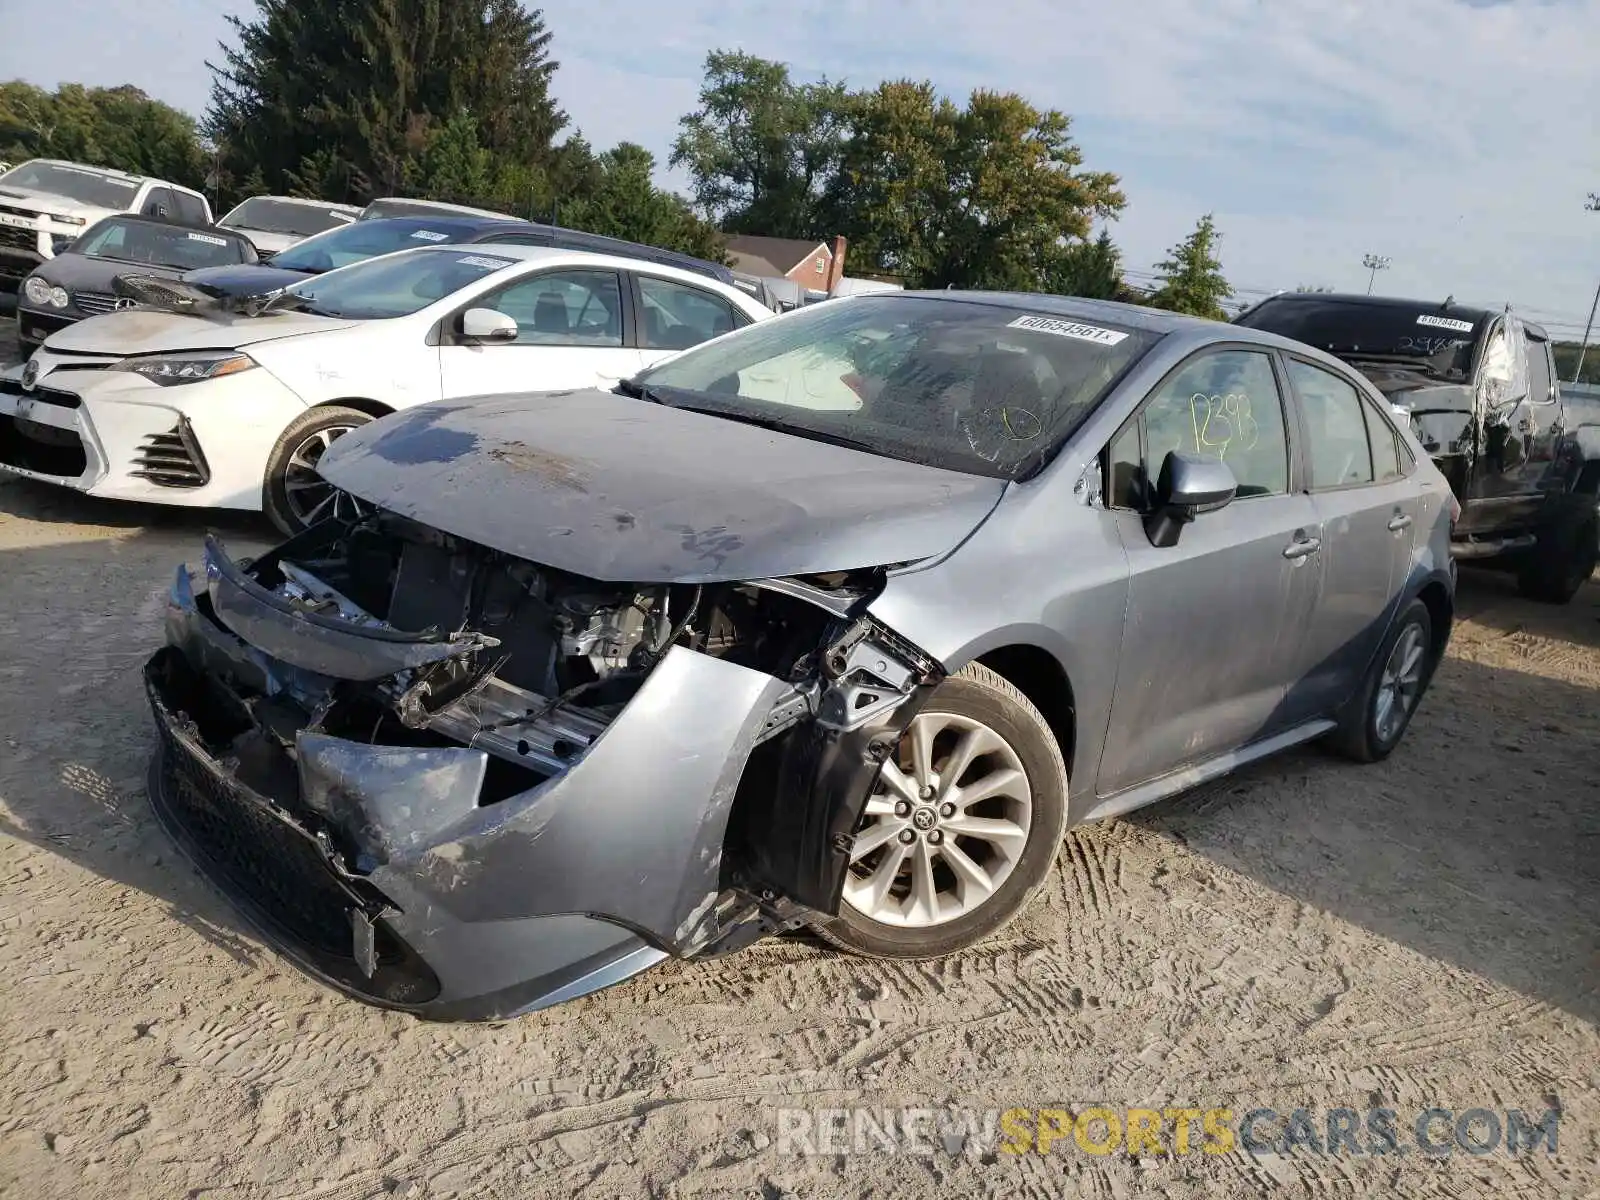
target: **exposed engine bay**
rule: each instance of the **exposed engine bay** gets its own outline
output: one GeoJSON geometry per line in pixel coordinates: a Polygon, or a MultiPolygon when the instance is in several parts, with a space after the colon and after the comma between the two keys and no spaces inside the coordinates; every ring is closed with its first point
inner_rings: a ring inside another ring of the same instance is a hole
{"type": "MultiPolygon", "coordinates": [[[[850,638],[845,617],[866,595],[872,580],[842,575],[783,584],[622,586],[600,583],[508,557],[393,515],[341,528],[323,526],[249,564],[252,580],[309,617],[411,635],[440,655],[390,674],[388,661],[376,657],[366,677],[312,655],[294,665],[343,680],[342,686],[294,698],[310,702],[307,728],[373,742],[412,739],[426,731],[485,749],[508,763],[546,774],[562,769],[596,738],[672,646],[681,646],[791,682],[793,720],[824,714],[842,729],[863,724],[884,701],[907,695],[913,671],[856,652],[866,630],[850,638]],[[823,714],[824,679],[841,691],[823,714]]],[[[778,722],[765,736],[780,734],[792,721],[778,722]]]]}
{"type": "Polygon", "coordinates": [[[181,571],[168,607],[168,647],[146,668],[153,706],[175,752],[193,754],[203,790],[237,792],[308,839],[349,899],[361,974],[381,973],[376,928],[415,919],[433,937],[444,913],[470,924],[582,911],[636,930],[655,948],[685,956],[730,950],[819,912],[836,912],[855,827],[878,769],[943,671],[864,612],[880,581],[876,571],[731,584],[608,584],[532,564],[385,512],[348,522],[325,522],[255,560],[236,563],[208,539],[204,585],[181,571]],[[619,823],[660,823],[626,853],[613,853],[601,834],[619,823]]]}

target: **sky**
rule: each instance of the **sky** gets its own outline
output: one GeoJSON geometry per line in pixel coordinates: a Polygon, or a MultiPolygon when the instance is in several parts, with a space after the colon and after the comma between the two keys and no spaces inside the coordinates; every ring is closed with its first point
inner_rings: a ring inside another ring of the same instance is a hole
{"type": "MultiPolygon", "coordinates": [[[[646,0],[546,0],[543,8],[559,62],[553,90],[573,123],[598,149],[628,139],[656,152],[663,183],[685,188],[666,163],[679,116],[694,109],[707,51],[734,48],[786,62],[799,79],[830,78],[867,88],[886,78],[928,79],[957,99],[978,88],[1013,91],[1069,114],[1088,169],[1116,172],[1130,203],[1111,229],[1137,282],[1207,211],[1216,215],[1225,272],[1245,300],[1299,285],[1365,290],[1367,252],[1391,258],[1377,291],[1420,297],[1506,304],[1564,336],[1580,333],[1600,278],[1600,213],[1584,211],[1585,195],[1600,190],[1600,0],[1129,0],[1115,5],[1083,0],[646,0]]],[[[203,111],[226,12],[253,12],[251,0],[0,0],[0,75],[45,85],[130,83],[191,112],[203,111]]]]}

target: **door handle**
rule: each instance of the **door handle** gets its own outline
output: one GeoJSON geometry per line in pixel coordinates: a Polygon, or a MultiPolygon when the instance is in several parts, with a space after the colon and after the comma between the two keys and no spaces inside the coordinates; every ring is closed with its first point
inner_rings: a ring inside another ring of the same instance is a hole
{"type": "Polygon", "coordinates": [[[1321,543],[1320,538],[1300,536],[1293,541],[1282,551],[1284,558],[1292,560],[1302,559],[1319,552],[1321,543]]]}
{"type": "Polygon", "coordinates": [[[1387,524],[1387,528],[1392,532],[1400,532],[1410,527],[1413,522],[1413,517],[1397,511],[1387,524]]]}

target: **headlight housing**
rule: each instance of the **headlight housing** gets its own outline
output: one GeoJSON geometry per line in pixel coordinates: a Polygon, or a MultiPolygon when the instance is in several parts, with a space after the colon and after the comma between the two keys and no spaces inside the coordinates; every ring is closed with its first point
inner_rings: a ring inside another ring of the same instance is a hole
{"type": "Polygon", "coordinates": [[[35,275],[27,278],[23,286],[23,292],[26,299],[34,305],[43,307],[51,305],[51,285],[43,279],[35,275]]]}
{"type": "Polygon", "coordinates": [[[49,302],[54,308],[65,309],[70,305],[70,297],[67,291],[59,286],[55,286],[50,289],[49,302]]]}
{"type": "Polygon", "coordinates": [[[169,386],[210,380],[256,368],[258,364],[246,354],[229,352],[199,352],[195,353],[162,355],[127,359],[110,369],[138,374],[163,386],[169,386]]]}

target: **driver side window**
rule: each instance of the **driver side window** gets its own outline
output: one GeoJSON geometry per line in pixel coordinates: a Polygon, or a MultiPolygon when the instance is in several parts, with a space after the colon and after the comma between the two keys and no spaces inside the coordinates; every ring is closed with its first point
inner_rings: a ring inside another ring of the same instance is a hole
{"type": "Polygon", "coordinates": [[[1174,452],[1224,461],[1236,478],[1239,498],[1286,494],[1289,485],[1288,446],[1282,401],[1270,356],[1263,352],[1231,349],[1208,353],[1191,360],[1159,386],[1114,440],[1109,451],[1109,506],[1143,511],[1167,453],[1174,452]]]}
{"type": "Polygon", "coordinates": [[[517,322],[518,336],[512,344],[579,347],[621,347],[623,343],[621,293],[618,276],[614,272],[570,270],[554,271],[525,278],[471,305],[476,308],[487,308],[507,315],[517,322]]]}

